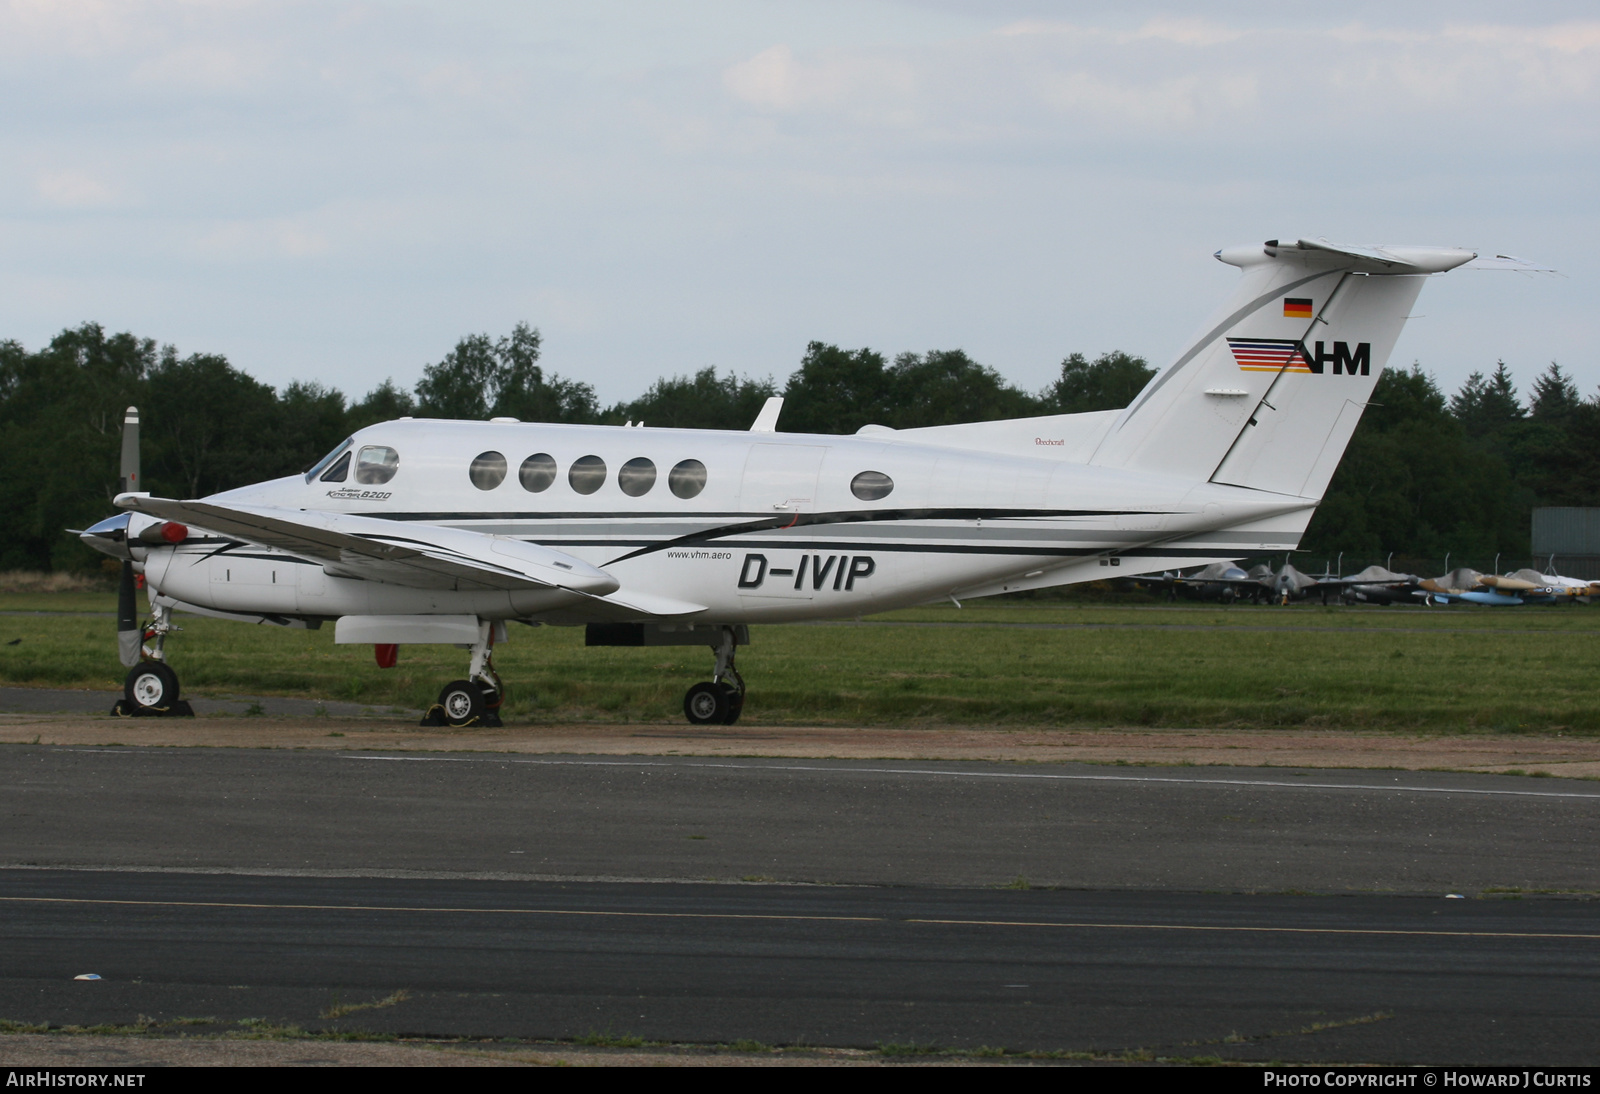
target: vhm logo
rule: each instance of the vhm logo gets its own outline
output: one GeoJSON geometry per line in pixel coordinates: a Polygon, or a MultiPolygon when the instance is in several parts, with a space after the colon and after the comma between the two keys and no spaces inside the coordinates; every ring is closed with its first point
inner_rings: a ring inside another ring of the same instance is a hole
{"type": "Polygon", "coordinates": [[[819,555],[802,554],[797,567],[770,567],[766,555],[750,553],[745,555],[738,582],[739,590],[762,588],[769,576],[775,578],[793,577],[792,589],[801,590],[808,586],[813,590],[853,591],[857,580],[869,577],[876,571],[875,562],[871,556],[819,555]]]}
{"type": "Polygon", "coordinates": [[[1358,342],[1353,355],[1345,341],[1334,341],[1332,352],[1324,352],[1324,341],[1315,341],[1315,353],[1307,353],[1304,343],[1300,343],[1300,353],[1307,362],[1310,371],[1314,374],[1323,374],[1325,365],[1332,363],[1334,376],[1342,372],[1355,376],[1359,367],[1359,375],[1370,375],[1370,343],[1358,342]]]}

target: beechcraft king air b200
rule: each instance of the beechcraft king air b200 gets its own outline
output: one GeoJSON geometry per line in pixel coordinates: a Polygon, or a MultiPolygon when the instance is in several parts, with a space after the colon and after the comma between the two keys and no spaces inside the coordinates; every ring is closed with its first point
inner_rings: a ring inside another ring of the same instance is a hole
{"type": "Polygon", "coordinates": [[[118,714],[174,713],[183,709],[164,649],[173,611],[313,627],[333,620],[337,643],[373,643],[382,666],[402,643],[445,643],[471,648],[467,676],[446,686],[428,715],[437,724],[495,724],[505,692],[491,659],[507,622],[586,626],[589,645],[708,645],[716,655],[712,680],[690,687],[683,706],[691,723],[734,723],[746,696],[734,659],[752,624],[852,616],[948,598],[962,599],[1293,550],[1324,493],[1426,277],[1464,265],[1536,269],[1518,260],[1438,247],[1348,247],[1300,239],[1219,250],[1216,257],[1244,272],[1234,296],[1124,410],[897,430],[871,425],[850,436],[779,433],[774,399],[749,432],[404,419],[364,428],[304,473],[185,502],[138,493],[136,419],[124,441],[123,513],[81,533],[86,542],[124,562],[119,631],[128,678],[118,714]],[[143,573],[151,618],[137,622],[133,585],[143,573]]]}

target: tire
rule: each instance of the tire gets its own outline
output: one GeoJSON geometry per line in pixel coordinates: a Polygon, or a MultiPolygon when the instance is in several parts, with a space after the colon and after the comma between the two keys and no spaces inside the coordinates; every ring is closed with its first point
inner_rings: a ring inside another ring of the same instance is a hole
{"type": "Polygon", "coordinates": [[[179,681],[174,671],[164,662],[145,660],[132,668],[125,679],[124,696],[130,712],[141,709],[154,710],[166,710],[171,708],[179,699],[179,681]]]}
{"type": "Polygon", "coordinates": [[[742,712],[745,697],[745,693],[726,684],[722,684],[727,704],[727,711],[722,720],[723,724],[733,725],[737,722],[742,712]]]}
{"type": "Polygon", "coordinates": [[[446,724],[457,727],[472,725],[481,721],[486,710],[483,690],[476,684],[467,680],[458,680],[446,685],[439,695],[437,705],[442,709],[446,724]]]}
{"type": "Polygon", "coordinates": [[[691,687],[686,694],[684,701],[684,711],[688,721],[694,725],[725,724],[728,720],[728,695],[720,685],[703,681],[691,687]]]}

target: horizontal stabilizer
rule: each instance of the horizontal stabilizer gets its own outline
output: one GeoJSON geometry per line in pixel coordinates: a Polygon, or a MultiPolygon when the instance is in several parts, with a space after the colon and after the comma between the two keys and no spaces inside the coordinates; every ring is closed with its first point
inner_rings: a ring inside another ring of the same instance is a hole
{"type": "Polygon", "coordinates": [[[1495,255],[1493,256],[1480,256],[1465,264],[1460,268],[1475,270],[1508,270],[1516,272],[1529,272],[1557,273],[1556,268],[1508,255],[1495,255]]]}

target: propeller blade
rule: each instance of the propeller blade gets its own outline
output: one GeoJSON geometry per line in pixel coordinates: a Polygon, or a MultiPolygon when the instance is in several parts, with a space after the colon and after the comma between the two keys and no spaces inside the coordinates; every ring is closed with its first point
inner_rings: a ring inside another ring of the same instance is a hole
{"type": "Polygon", "coordinates": [[[118,635],[119,657],[124,666],[131,668],[140,661],[141,637],[137,609],[135,579],[132,561],[124,561],[122,567],[118,598],[118,635]]]}
{"type": "Polygon", "coordinates": [[[142,490],[140,471],[139,416],[137,408],[130,405],[125,413],[122,437],[120,486],[119,493],[138,492],[142,490]]]}
{"type": "MultiPolygon", "coordinates": [[[[124,666],[132,667],[138,663],[141,657],[142,636],[140,631],[137,607],[135,574],[131,560],[122,562],[118,599],[118,636],[119,658],[124,666]]],[[[137,492],[142,489],[139,436],[139,415],[136,407],[130,405],[125,412],[122,437],[119,493],[137,492]]]]}

